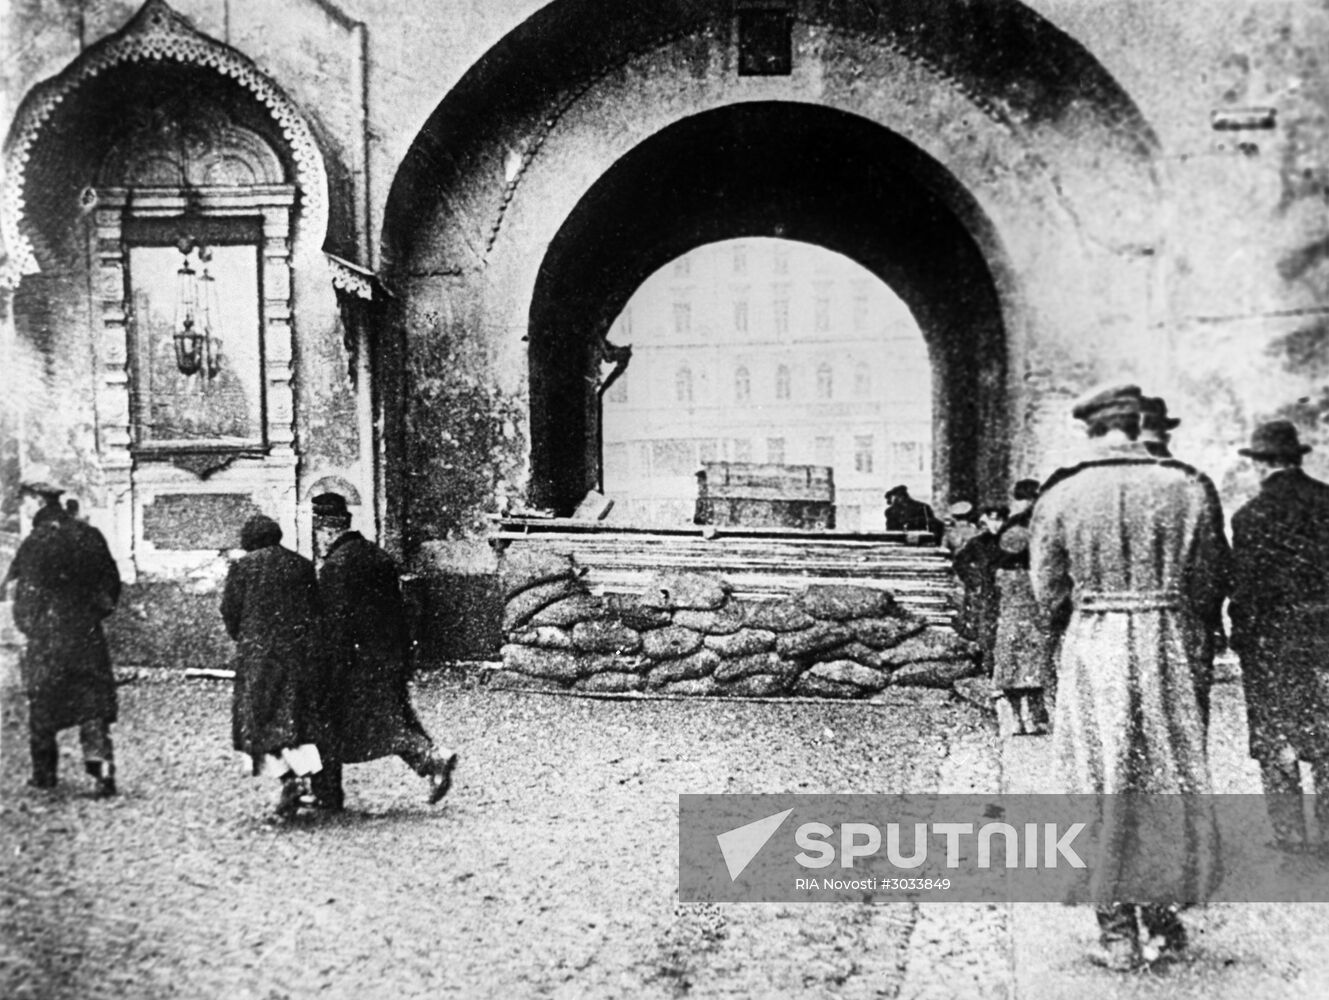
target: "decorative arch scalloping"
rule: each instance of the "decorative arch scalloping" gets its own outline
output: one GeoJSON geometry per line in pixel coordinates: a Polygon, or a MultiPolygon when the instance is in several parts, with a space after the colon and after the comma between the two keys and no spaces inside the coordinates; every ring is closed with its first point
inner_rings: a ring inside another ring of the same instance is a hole
{"type": "Polygon", "coordinates": [[[136,15],[118,32],[91,47],[60,74],[35,86],[24,101],[13,124],[6,152],[6,175],[0,195],[0,238],[8,252],[8,260],[0,264],[0,287],[14,287],[23,274],[39,271],[32,243],[22,229],[25,210],[26,167],[38,137],[67,97],[105,71],[129,63],[173,61],[209,69],[234,79],[265,107],[279,126],[296,165],[296,182],[302,196],[297,233],[302,242],[326,231],[328,210],[327,178],[323,159],[312,132],[298,108],[254,62],[236,50],[197,31],[188,20],[162,0],[148,0],[136,15]]]}

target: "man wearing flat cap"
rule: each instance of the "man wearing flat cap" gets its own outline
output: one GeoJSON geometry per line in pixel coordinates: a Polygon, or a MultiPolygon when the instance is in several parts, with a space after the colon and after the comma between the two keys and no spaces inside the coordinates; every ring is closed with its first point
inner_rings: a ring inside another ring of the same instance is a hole
{"type": "Polygon", "coordinates": [[[78,726],[86,771],[96,780],[96,795],[103,798],[116,795],[115,764],[110,728],[117,718],[118,704],[113,672],[102,624],[118,603],[121,585],[118,570],[100,530],[69,515],[59,499],[64,490],[45,479],[32,478],[21,483],[22,515],[33,526],[12,561],[8,577],[16,581],[13,611],[16,627],[28,638],[20,667],[29,705],[29,733],[32,768],[31,786],[49,790],[57,785],[58,754],[57,735],[61,729],[78,726]]]}
{"type": "Polygon", "coordinates": [[[884,494],[887,504],[884,513],[885,531],[893,531],[923,533],[932,533],[939,542],[945,528],[936,517],[931,506],[910,496],[908,489],[905,485],[901,484],[893,487],[884,494]]]}
{"type": "Polygon", "coordinates": [[[410,700],[408,630],[397,565],[390,555],[351,528],[352,520],[344,496],[328,492],[312,499],[316,548],[323,560],[318,576],[324,616],[323,632],[329,658],[324,716],[329,730],[320,745],[325,754],[325,768],[311,783],[318,805],[335,811],[343,808],[342,765],[396,755],[429,783],[428,802],[437,803],[448,792],[458,755],[449,748],[438,748],[421,724],[410,700]]]}
{"type": "Polygon", "coordinates": [[[1042,614],[1061,634],[1054,744],[1066,793],[1102,796],[1097,837],[1102,854],[1087,888],[1098,907],[1101,947],[1090,958],[1117,971],[1136,969],[1142,961],[1177,955],[1186,945],[1186,932],[1177,914],[1181,906],[1206,901],[1221,877],[1216,824],[1205,794],[1210,788],[1203,703],[1211,674],[1212,638],[1218,627],[1229,555],[1217,492],[1208,477],[1178,461],[1156,459],[1139,442],[1142,394],[1136,385],[1115,385],[1091,392],[1077,402],[1072,412],[1085,426],[1094,457],[1053,477],[1033,507],[1029,547],[1031,583],[1042,614]],[[1182,813],[1161,827],[1150,810],[1167,805],[1182,813]],[[1144,922],[1151,943],[1142,953],[1138,922],[1144,922]]]}
{"type": "Polygon", "coordinates": [[[1236,512],[1233,519],[1234,590],[1230,601],[1231,644],[1241,659],[1252,757],[1259,763],[1277,847],[1294,851],[1308,847],[1298,762],[1309,761],[1314,782],[1320,847],[1329,835],[1329,625],[1329,486],[1307,475],[1301,468],[1303,455],[1312,449],[1300,442],[1296,426],[1281,419],[1256,427],[1250,446],[1238,452],[1251,459],[1261,479],[1260,492],[1236,512]]]}
{"type": "Polygon", "coordinates": [[[1149,453],[1159,458],[1172,458],[1170,448],[1171,431],[1180,425],[1180,420],[1169,415],[1166,400],[1160,397],[1141,397],[1141,431],[1139,439],[1149,453]]]}

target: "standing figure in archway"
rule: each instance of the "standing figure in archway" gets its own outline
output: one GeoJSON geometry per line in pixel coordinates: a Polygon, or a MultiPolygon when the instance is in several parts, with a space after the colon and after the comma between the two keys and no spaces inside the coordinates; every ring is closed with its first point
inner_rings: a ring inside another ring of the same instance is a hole
{"type": "Polygon", "coordinates": [[[1055,669],[1051,659],[1055,649],[1038,613],[1029,578],[1029,527],[1032,517],[1032,506],[1039,493],[1039,481],[1022,478],[1013,488],[1012,513],[997,534],[996,581],[998,611],[993,657],[993,686],[1003,730],[1012,735],[1030,735],[1046,732],[1044,692],[1055,669]]]}
{"type": "Polygon", "coordinates": [[[1188,941],[1177,911],[1184,905],[1206,902],[1221,877],[1217,830],[1207,796],[1210,786],[1201,686],[1210,680],[1205,654],[1220,620],[1229,554],[1217,492],[1207,476],[1177,461],[1159,461],[1139,442],[1142,392],[1134,385],[1119,385],[1089,394],[1074,405],[1073,416],[1085,424],[1094,457],[1054,477],[1034,507],[1030,540],[1031,583],[1046,621],[1066,620],[1058,666],[1058,694],[1054,738],[1065,793],[1099,796],[1098,862],[1088,889],[1098,907],[1101,947],[1091,958],[1115,970],[1135,969],[1143,961],[1138,923],[1144,922],[1153,956],[1176,956],[1188,941]],[[1159,809],[1171,823],[1157,823],[1159,809]]]}
{"type": "Polygon", "coordinates": [[[311,784],[319,806],[335,811],[343,809],[342,765],[396,755],[429,782],[428,802],[437,804],[448,792],[458,757],[452,749],[437,746],[421,725],[409,697],[410,666],[407,623],[396,561],[350,526],[352,521],[344,496],[325,492],[312,500],[316,545],[323,558],[319,573],[319,589],[323,608],[324,638],[329,658],[325,692],[324,715],[328,729],[321,744],[326,766],[311,784]]]}

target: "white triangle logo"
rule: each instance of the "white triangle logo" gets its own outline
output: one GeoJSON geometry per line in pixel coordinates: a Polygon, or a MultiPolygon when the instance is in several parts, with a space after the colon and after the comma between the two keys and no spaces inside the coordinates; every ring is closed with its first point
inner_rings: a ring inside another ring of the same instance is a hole
{"type": "Polygon", "coordinates": [[[790,808],[784,811],[717,835],[717,839],[732,882],[737,879],[750,862],[774,834],[794,809],[790,808]]]}

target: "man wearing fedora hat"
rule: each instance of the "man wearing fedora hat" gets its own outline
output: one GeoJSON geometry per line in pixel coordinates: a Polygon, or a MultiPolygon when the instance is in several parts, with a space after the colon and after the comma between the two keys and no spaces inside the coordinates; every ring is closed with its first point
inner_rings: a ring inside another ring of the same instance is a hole
{"type": "Polygon", "coordinates": [[[1169,415],[1166,400],[1160,397],[1141,397],[1141,429],[1139,440],[1148,452],[1158,458],[1172,458],[1170,448],[1171,431],[1180,425],[1180,420],[1169,415]]]}
{"type": "Polygon", "coordinates": [[[318,576],[329,659],[324,716],[329,729],[319,748],[325,753],[325,767],[310,783],[319,806],[336,811],[343,808],[342,765],[396,755],[429,782],[428,801],[436,804],[448,792],[458,757],[451,749],[437,747],[420,722],[410,701],[408,631],[397,565],[390,555],[351,528],[352,518],[343,495],[325,492],[311,500],[316,547],[323,560],[318,576]]]}
{"type": "Polygon", "coordinates": [[[1143,960],[1175,956],[1187,944],[1179,908],[1209,899],[1221,876],[1216,823],[1205,795],[1210,789],[1203,701],[1210,672],[1212,638],[1220,619],[1229,554],[1217,492],[1209,478],[1182,463],[1153,457],[1139,441],[1142,393],[1136,385],[1112,385],[1088,393],[1073,406],[1074,417],[1084,423],[1094,457],[1051,478],[1033,508],[1029,544],[1031,585],[1044,618],[1061,637],[1053,743],[1066,793],[1099,796],[1101,856],[1087,890],[1098,906],[1101,948],[1090,958],[1119,972],[1137,968],[1143,960]],[[1174,801],[1185,815],[1160,838],[1157,826],[1145,827],[1152,805],[1174,801]],[[1144,828],[1154,834],[1142,848],[1135,832],[1144,828]],[[1139,930],[1142,922],[1150,940],[1142,951],[1139,930]]]}
{"type": "Polygon", "coordinates": [[[17,551],[7,578],[16,581],[13,610],[15,625],[28,638],[20,666],[29,706],[29,734],[33,787],[47,789],[57,785],[58,756],[57,733],[78,725],[86,770],[96,781],[96,795],[103,798],[116,795],[115,764],[110,728],[117,718],[118,704],[115,681],[102,624],[118,603],[121,585],[117,566],[99,529],[70,516],[59,500],[64,491],[44,477],[32,476],[20,483],[21,515],[33,527],[17,551]]]}
{"type": "Polygon", "coordinates": [[[1309,761],[1314,782],[1320,845],[1329,840],[1329,486],[1307,475],[1301,468],[1303,455],[1312,449],[1300,441],[1296,427],[1284,419],[1258,425],[1249,446],[1238,451],[1252,460],[1261,479],[1260,492],[1233,516],[1234,587],[1229,608],[1232,647],[1240,656],[1247,707],[1251,757],[1259,762],[1276,846],[1289,851],[1308,846],[1298,762],[1309,761]]]}

